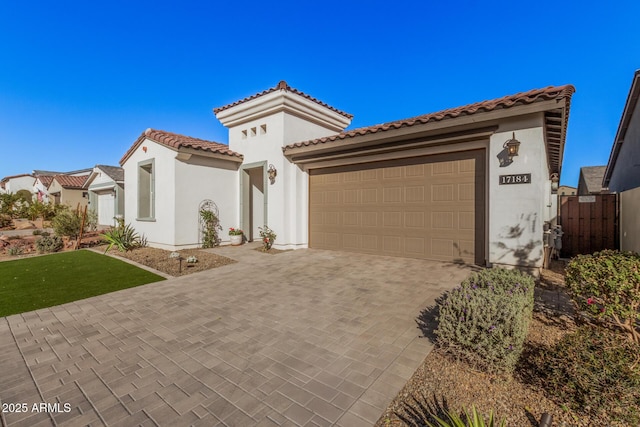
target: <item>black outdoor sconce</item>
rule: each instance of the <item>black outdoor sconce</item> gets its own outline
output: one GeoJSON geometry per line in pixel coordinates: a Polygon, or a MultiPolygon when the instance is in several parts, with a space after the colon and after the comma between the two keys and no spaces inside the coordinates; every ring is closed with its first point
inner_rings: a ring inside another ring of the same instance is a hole
{"type": "Polygon", "coordinates": [[[506,141],[503,146],[507,151],[507,154],[510,162],[513,160],[513,157],[518,156],[519,147],[521,143],[515,137],[515,132],[512,133],[512,138],[506,141]]]}
{"type": "Polygon", "coordinates": [[[272,185],[275,183],[275,179],[277,175],[277,171],[273,164],[269,164],[269,167],[267,171],[269,180],[272,185]]]}
{"type": "Polygon", "coordinates": [[[512,133],[512,138],[506,141],[503,145],[503,149],[497,156],[501,167],[506,167],[513,163],[513,158],[518,155],[519,147],[521,143],[515,137],[515,132],[512,133]]]}
{"type": "Polygon", "coordinates": [[[551,187],[552,193],[556,193],[558,189],[559,185],[559,176],[557,173],[553,173],[550,178],[551,182],[551,187]]]}

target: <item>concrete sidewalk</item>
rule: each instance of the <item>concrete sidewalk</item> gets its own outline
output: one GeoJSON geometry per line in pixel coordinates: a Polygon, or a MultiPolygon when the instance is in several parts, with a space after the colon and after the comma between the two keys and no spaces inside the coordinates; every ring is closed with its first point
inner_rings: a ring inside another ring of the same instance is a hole
{"type": "Polygon", "coordinates": [[[336,425],[353,427],[373,425],[433,346],[416,327],[415,318],[444,291],[458,284],[470,271],[469,267],[435,262],[308,249],[271,255],[252,250],[252,245],[209,250],[240,261],[232,265],[62,305],[0,319],[0,399],[4,405],[3,423],[10,426],[86,425],[126,426],[139,425],[315,426],[336,425]],[[34,413],[33,403],[59,404],[34,413]],[[27,404],[27,412],[17,412],[15,404],[27,404]]]}

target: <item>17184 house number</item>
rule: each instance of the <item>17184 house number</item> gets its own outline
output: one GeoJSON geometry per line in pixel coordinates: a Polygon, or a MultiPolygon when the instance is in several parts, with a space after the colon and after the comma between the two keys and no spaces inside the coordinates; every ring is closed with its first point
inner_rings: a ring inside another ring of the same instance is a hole
{"type": "Polygon", "coordinates": [[[499,175],[499,185],[508,184],[527,184],[531,183],[531,173],[525,174],[501,175],[499,175]]]}

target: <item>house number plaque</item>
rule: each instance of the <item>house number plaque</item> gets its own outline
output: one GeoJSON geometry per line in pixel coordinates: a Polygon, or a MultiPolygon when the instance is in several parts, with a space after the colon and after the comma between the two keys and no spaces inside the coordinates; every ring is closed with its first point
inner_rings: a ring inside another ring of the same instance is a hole
{"type": "Polygon", "coordinates": [[[499,175],[499,185],[510,184],[531,184],[531,173],[526,174],[501,175],[499,175]]]}

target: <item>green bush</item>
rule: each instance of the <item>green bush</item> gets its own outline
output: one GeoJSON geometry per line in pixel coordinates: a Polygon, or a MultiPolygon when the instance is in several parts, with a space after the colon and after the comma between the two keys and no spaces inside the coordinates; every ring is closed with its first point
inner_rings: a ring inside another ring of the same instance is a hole
{"type": "Polygon", "coordinates": [[[524,342],[532,316],[533,306],[534,281],[531,276],[514,270],[488,269],[473,274],[458,287],[449,292],[438,301],[438,326],[435,332],[438,344],[444,349],[489,372],[512,372],[522,352],[524,342]]]}
{"type": "Polygon", "coordinates": [[[585,412],[595,417],[604,416],[614,420],[626,421],[631,425],[640,425],[640,367],[638,361],[640,347],[607,329],[586,325],[581,327],[575,332],[567,335],[553,347],[544,349],[530,356],[527,375],[537,384],[557,399],[559,404],[565,404],[576,410],[585,412]]]}
{"type": "Polygon", "coordinates": [[[64,246],[63,242],[61,238],[57,236],[50,236],[46,235],[48,236],[43,236],[39,238],[35,241],[35,246],[39,253],[48,253],[57,252],[61,250],[64,246]]]}
{"type": "Polygon", "coordinates": [[[124,252],[140,247],[146,246],[146,238],[139,235],[130,224],[123,226],[117,226],[106,231],[100,236],[109,244],[105,251],[106,254],[113,246],[117,247],[119,251],[124,252]]]}
{"type": "Polygon", "coordinates": [[[566,270],[566,283],[569,288],[571,295],[579,310],[585,313],[593,320],[612,323],[627,334],[630,340],[640,344],[640,331],[637,323],[640,319],[640,255],[630,252],[622,252],[611,250],[606,250],[589,255],[580,255],[572,259],[566,270]]]}
{"type": "Polygon", "coordinates": [[[82,215],[75,211],[76,210],[65,209],[56,214],[52,221],[52,227],[56,235],[61,236],[67,236],[73,239],[77,239],[80,233],[82,222],[82,215]]]}
{"type": "Polygon", "coordinates": [[[36,200],[31,203],[28,208],[28,215],[29,219],[34,220],[41,218],[45,220],[49,220],[53,218],[55,214],[55,209],[53,205],[48,203],[44,203],[40,201],[36,200]]]}
{"type": "Polygon", "coordinates": [[[5,228],[10,227],[13,223],[11,216],[4,214],[0,214],[0,228],[5,228]]]}

